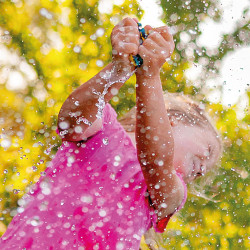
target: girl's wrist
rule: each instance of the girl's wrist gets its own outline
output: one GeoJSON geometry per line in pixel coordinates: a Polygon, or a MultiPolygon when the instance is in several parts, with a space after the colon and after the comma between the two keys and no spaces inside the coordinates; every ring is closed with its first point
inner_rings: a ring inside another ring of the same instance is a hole
{"type": "Polygon", "coordinates": [[[113,68],[115,72],[117,75],[121,75],[122,77],[132,73],[135,69],[135,67],[129,60],[117,59],[113,58],[112,65],[113,63],[113,68]]]}
{"type": "Polygon", "coordinates": [[[145,78],[143,79],[147,78],[150,79],[159,78],[160,74],[160,69],[158,68],[148,68],[147,66],[143,66],[142,64],[141,68],[138,68],[136,72],[136,77],[139,78],[145,78]]]}

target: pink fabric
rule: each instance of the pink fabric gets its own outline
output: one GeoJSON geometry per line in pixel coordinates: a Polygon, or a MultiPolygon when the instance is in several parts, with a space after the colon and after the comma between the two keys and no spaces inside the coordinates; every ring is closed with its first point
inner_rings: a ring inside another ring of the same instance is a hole
{"type": "Polygon", "coordinates": [[[35,185],[31,193],[24,198],[25,203],[23,211],[21,211],[14,217],[0,243],[0,249],[88,249],[139,249],[141,237],[152,225],[156,225],[156,217],[145,194],[147,189],[136,154],[136,150],[127,134],[116,118],[116,112],[108,103],[103,110],[103,129],[85,142],[71,142],[63,141],[62,145],[46,171],[46,176],[42,177],[35,185]]]}

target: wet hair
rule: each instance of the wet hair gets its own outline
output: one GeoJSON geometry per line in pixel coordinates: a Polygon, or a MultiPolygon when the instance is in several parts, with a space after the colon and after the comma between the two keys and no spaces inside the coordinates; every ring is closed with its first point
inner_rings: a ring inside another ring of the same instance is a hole
{"type": "MultiPolygon", "coordinates": [[[[189,97],[185,95],[176,93],[164,93],[164,97],[165,105],[168,116],[170,120],[175,120],[184,124],[192,126],[197,126],[210,129],[218,140],[220,145],[222,145],[221,140],[219,134],[210,118],[207,114],[205,110],[205,106],[203,103],[199,103],[195,101],[189,97]]],[[[136,120],[136,107],[133,107],[130,111],[120,118],[119,121],[127,132],[135,132],[136,120]]]]}

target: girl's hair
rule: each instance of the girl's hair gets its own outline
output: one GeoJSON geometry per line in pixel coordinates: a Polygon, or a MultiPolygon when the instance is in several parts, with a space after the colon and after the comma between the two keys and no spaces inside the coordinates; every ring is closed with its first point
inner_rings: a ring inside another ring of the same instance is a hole
{"type": "MultiPolygon", "coordinates": [[[[205,128],[207,128],[214,132],[215,135],[218,140],[220,145],[222,145],[221,140],[219,134],[205,110],[205,105],[202,103],[198,103],[186,96],[182,94],[174,93],[164,93],[164,98],[166,110],[170,120],[174,119],[182,123],[192,126],[196,125],[205,128]]],[[[119,121],[127,132],[135,132],[136,120],[136,107],[133,107],[132,109],[119,119],[119,121]]]]}
{"type": "MultiPolygon", "coordinates": [[[[218,141],[220,146],[220,151],[218,155],[221,155],[223,150],[221,137],[212,122],[205,110],[205,106],[203,103],[199,103],[186,96],[182,94],[174,93],[164,93],[164,97],[165,105],[168,116],[170,120],[173,119],[173,123],[175,121],[180,122],[187,125],[194,126],[198,126],[203,128],[208,129],[214,133],[215,137],[218,141]]],[[[119,121],[127,132],[135,132],[136,124],[136,107],[133,107],[130,111],[120,118],[119,121]]],[[[211,174],[207,175],[207,177],[203,178],[203,184],[197,183],[195,181],[189,185],[191,189],[191,193],[195,194],[204,198],[210,200],[202,191],[207,185],[212,183],[214,175],[216,170],[211,174]]],[[[152,227],[144,236],[149,249],[162,249],[159,244],[161,241],[161,236],[153,231],[152,227]]]]}

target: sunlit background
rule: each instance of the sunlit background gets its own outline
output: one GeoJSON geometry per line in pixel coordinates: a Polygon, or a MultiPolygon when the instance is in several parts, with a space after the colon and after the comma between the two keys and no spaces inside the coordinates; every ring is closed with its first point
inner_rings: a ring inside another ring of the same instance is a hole
{"type": "MultiPolygon", "coordinates": [[[[111,48],[109,36],[113,27],[125,16],[137,17],[143,25],[149,24],[154,27],[165,25],[169,25],[176,41],[176,49],[171,59],[163,67],[161,75],[164,90],[192,95],[196,100],[206,104],[207,110],[213,118],[224,142],[224,153],[218,173],[214,178],[213,183],[204,180],[205,190],[201,189],[201,183],[195,183],[191,188],[187,203],[182,211],[172,219],[166,232],[159,238],[162,249],[249,249],[249,199],[250,193],[249,184],[249,140],[250,28],[250,2],[246,0],[167,1],[143,0],[98,0],[53,1],[23,0],[0,1],[0,152],[0,173],[2,185],[0,187],[0,233],[3,234],[14,215],[18,212],[19,200],[28,189],[29,185],[37,181],[52,158],[61,142],[55,132],[57,115],[63,102],[74,89],[85,82],[111,61],[111,48]]],[[[129,110],[135,103],[134,80],[133,76],[110,102],[120,116],[129,110]]],[[[147,249],[142,238],[141,248],[147,249]]]]}
{"type": "MultiPolygon", "coordinates": [[[[242,112],[248,105],[248,100],[246,92],[249,88],[250,78],[250,45],[246,44],[235,51],[227,55],[222,61],[220,76],[213,77],[212,79],[206,81],[207,88],[209,88],[211,93],[206,95],[209,101],[216,102],[220,102],[227,106],[233,105],[237,103],[239,109],[237,113],[239,116],[243,116],[242,112]],[[223,89],[222,91],[218,91],[218,87],[223,89]]],[[[207,17],[198,25],[202,33],[197,40],[197,44],[211,50],[215,49],[216,50],[222,41],[223,35],[229,32],[232,32],[237,24],[243,17],[243,11],[250,6],[250,2],[247,0],[235,1],[237,0],[220,0],[218,3],[222,13],[220,22],[215,22],[212,18],[207,17]]],[[[145,1],[138,1],[139,4],[144,11],[144,15],[140,21],[144,26],[148,24],[154,27],[166,25],[161,19],[163,15],[163,11],[157,0],[149,0],[145,1]]],[[[199,77],[202,72],[203,63],[194,63],[186,72],[186,77],[199,86],[201,83],[199,77]]],[[[112,13],[113,8],[113,4],[121,4],[125,1],[119,0],[101,0],[99,3],[99,11],[102,13],[112,13]]],[[[180,38],[184,43],[188,43],[191,38],[188,30],[182,33],[180,38]]],[[[182,1],[187,5],[192,1],[182,1]]],[[[192,61],[192,52],[188,58],[192,61]]]]}

